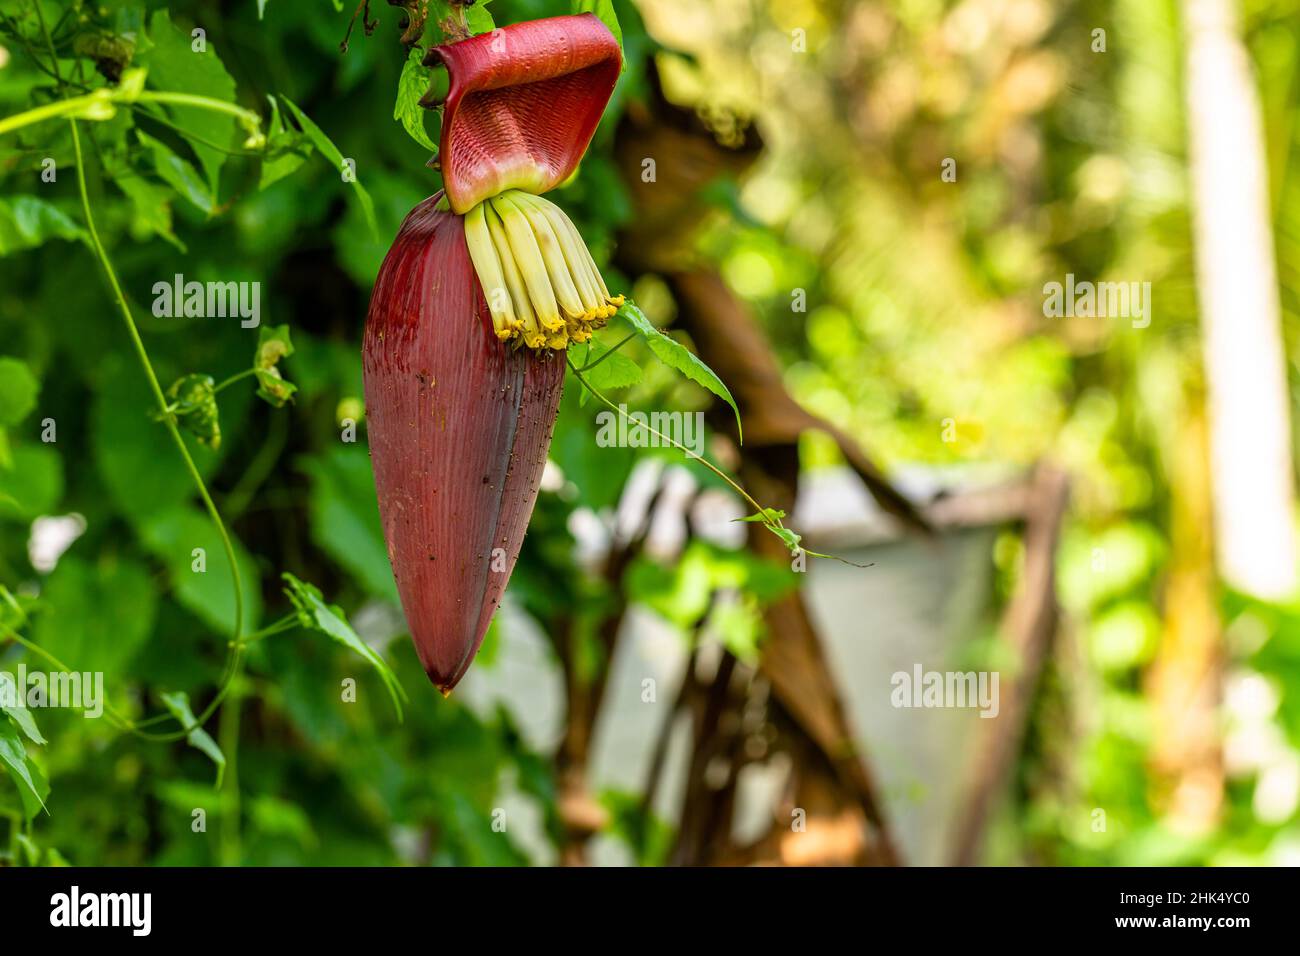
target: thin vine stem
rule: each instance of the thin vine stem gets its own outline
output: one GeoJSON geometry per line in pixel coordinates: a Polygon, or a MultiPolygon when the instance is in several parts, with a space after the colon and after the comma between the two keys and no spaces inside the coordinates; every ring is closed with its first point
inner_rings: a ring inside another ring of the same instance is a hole
{"type": "Polygon", "coordinates": [[[249,368],[231,376],[214,386],[213,391],[214,395],[229,386],[248,377],[254,376],[259,369],[253,368],[249,368]]]}
{"type": "MultiPolygon", "coordinates": [[[[163,421],[171,435],[221,538],[231,570],[235,601],[235,620],[221,683],[214,698],[190,728],[183,725],[181,731],[161,734],[143,731],[139,727],[166,719],[166,714],[137,724],[118,714],[106,702],[106,710],[120,721],[125,729],[144,739],[167,741],[182,739],[209,719],[220,705],[240,669],[244,645],[240,638],[243,626],[243,596],[238,565],[231,540],[218,511],[178,429],[115,273],[98,233],[89,201],[79,132],[75,118],[70,118],[69,123],[75,154],[79,193],[93,249],[104,271],[142,366],[163,416],[163,421]]],[[[212,108],[213,103],[221,113],[234,110],[241,121],[256,128],[260,123],[260,116],[204,97],[182,96],[188,105],[212,108]]],[[[57,53],[39,2],[33,2],[52,61],[52,72],[61,92],[65,82],[58,68],[57,53]]],[[[42,649],[11,631],[12,637],[33,652],[43,655],[63,671],[70,670],[42,649]]],[[[13,123],[33,113],[41,113],[40,109],[5,120],[13,129],[29,123],[13,123]]],[[[86,101],[93,97],[103,102],[113,97],[97,91],[85,97],[75,99],[86,101]]],[[[137,93],[129,102],[145,99],[144,94],[137,93]]]]}
{"type": "Polygon", "coordinates": [[[720,478],[755,509],[755,515],[749,518],[736,520],[759,521],[776,536],[794,553],[802,553],[810,556],[829,559],[857,568],[866,568],[872,565],[862,565],[834,555],[809,550],[799,543],[799,538],[785,528],[781,520],[784,512],[775,512],[761,505],[734,480],[702,456],[644,422],[633,419],[624,408],[615,404],[590,384],[582,373],[589,365],[580,370],[566,354],[566,363],[580,383],[595,397],[631,424],[641,428],[682,452],[690,459],[698,461],[720,478]]]}
{"type": "MultiPolygon", "coordinates": [[[[174,442],[188,472],[219,535],[231,570],[235,602],[234,623],[223,681],[213,699],[196,720],[196,726],[200,726],[216,711],[242,661],[243,647],[242,641],[244,598],[238,563],[230,537],[219,512],[168,408],[168,404],[114,270],[97,231],[87,189],[79,131],[75,120],[69,120],[77,168],[78,187],[92,247],[104,272],[136,353],[162,415],[163,422],[174,442]]],[[[192,728],[185,728],[172,739],[184,737],[192,728]]]]}
{"type": "Polygon", "coordinates": [[[620,349],[630,341],[638,336],[638,332],[632,332],[596,359],[574,371],[581,372],[586,372],[596,367],[620,349]]]}
{"type": "Polygon", "coordinates": [[[119,104],[153,103],[168,104],[203,109],[232,116],[251,132],[260,128],[261,118],[258,114],[233,104],[200,95],[163,91],[141,91],[134,94],[102,88],[88,93],[55,101],[0,120],[0,136],[33,124],[62,117],[81,118],[93,120],[108,120],[119,104]]]}
{"type": "Polygon", "coordinates": [[[580,383],[595,397],[630,423],[651,433],[689,457],[698,461],[729,485],[734,490],[759,513],[766,513],[766,509],[756,501],[735,481],[701,455],[693,451],[674,439],[662,433],[648,424],[632,419],[625,409],[615,404],[590,384],[582,373],[566,355],[566,363],[580,383]]]}
{"type": "MultiPolygon", "coordinates": [[[[5,628],[4,636],[38,657],[46,661],[65,673],[75,673],[69,667],[39,645],[23,637],[14,630],[5,628]]],[[[106,699],[103,703],[105,713],[121,730],[134,731],[131,720],[117,711],[106,699]]]]}

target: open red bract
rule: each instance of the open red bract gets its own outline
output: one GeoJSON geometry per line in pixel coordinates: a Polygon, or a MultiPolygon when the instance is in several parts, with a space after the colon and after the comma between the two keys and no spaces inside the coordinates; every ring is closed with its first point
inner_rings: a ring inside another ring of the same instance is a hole
{"type": "Polygon", "coordinates": [[[444,108],[439,156],[446,193],[454,211],[463,215],[477,203],[514,187],[539,195],[570,177],[592,138],[621,70],[621,49],[609,29],[592,13],[518,23],[458,42],[432,48],[424,60],[426,65],[445,64],[450,82],[444,108]]]}

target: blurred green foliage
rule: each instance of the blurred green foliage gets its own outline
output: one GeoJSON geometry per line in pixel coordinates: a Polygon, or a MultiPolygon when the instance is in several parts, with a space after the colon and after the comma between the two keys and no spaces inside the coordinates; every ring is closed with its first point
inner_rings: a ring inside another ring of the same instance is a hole
{"type": "MultiPolygon", "coordinates": [[[[1224,710],[1224,724],[1242,739],[1267,740],[1274,762],[1230,767],[1220,827],[1195,838],[1170,831],[1151,795],[1151,713],[1142,678],[1160,642],[1170,550],[1169,460],[1182,391],[1199,378],[1177,3],[1172,0],[1045,0],[936,2],[579,0],[583,9],[618,13],[628,66],[578,178],[555,194],[602,260],[631,210],[609,147],[622,110],[646,92],[645,57],[656,52],[667,90],[721,125],[757,116],[767,149],[750,179],[714,183],[700,196],[714,211],[694,253],[716,266],[765,323],[798,400],[859,436],[885,464],[922,463],[959,478],[1004,472],[1050,455],[1075,475],[1073,506],[1058,563],[1067,635],[1050,664],[991,860],[1057,863],[1292,862],[1300,850],[1296,803],[1261,798],[1261,782],[1300,748],[1300,610],[1222,596],[1230,681],[1254,705],[1224,710]],[[1151,279],[1159,318],[1149,329],[1042,318],[1041,286],[1065,275],[1151,279]],[[1107,29],[1107,53],[1090,48],[1097,27],[1107,29]]],[[[0,849],[8,862],[97,864],[517,864],[531,857],[492,829],[504,781],[536,803],[550,839],[561,838],[552,767],[526,744],[510,714],[436,700],[407,640],[374,611],[395,605],[365,447],[359,344],[370,284],[403,216],[439,186],[426,164],[438,121],[411,106],[431,77],[397,42],[400,11],[375,3],[373,36],[358,23],[340,54],[351,11],[338,4],[9,0],[0,4],[0,110],[5,116],[115,84],[126,70],[145,67],[146,89],[208,96],[259,113],[267,149],[250,148],[235,117],[179,106],[119,103],[113,116],[78,122],[92,212],[163,387],[199,374],[214,383],[184,441],[229,527],[244,589],[245,662],[201,737],[146,741],[114,722],[56,709],[0,715],[0,849]],[[293,350],[262,366],[257,332],[229,319],[154,316],[152,287],[179,274],[195,282],[260,282],[262,328],[289,326],[293,350]],[[226,763],[220,789],[214,785],[213,748],[226,763]]],[[[221,682],[236,604],[221,541],[164,426],[89,243],[67,120],[48,121],[0,138],[0,672],[52,655],[76,670],[103,670],[111,705],[126,720],[206,710],[221,682]],[[85,529],[51,568],[28,550],[35,518],[75,513],[85,529]]],[[[594,448],[594,404],[570,381],[551,451],[565,484],[541,495],[509,599],[542,625],[572,613],[589,659],[602,653],[592,636],[614,597],[576,562],[569,526],[579,507],[608,513],[644,450],[594,448]]],[[[1300,359],[1300,134],[1294,121],[1300,58],[1300,6],[1293,0],[1247,0],[1242,17],[1264,104],[1286,332],[1293,367],[1300,359]]],[[[789,583],[742,555],[698,543],[671,569],[643,558],[628,571],[628,590],[682,630],[696,623],[703,582],[769,598],[789,583]]],[[[700,408],[706,393],[652,362],[650,339],[632,342],[591,374],[633,404],[700,408]]],[[[610,794],[611,830],[655,863],[668,843],[662,822],[640,816],[634,796],[610,794]]],[[[473,7],[473,29],[570,11],[568,0],[497,0],[473,7]]],[[[749,599],[714,611],[727,647],[746,659],[761,639],[749,599]]],[[[672,320],[672,299],[648,276],[631,289],[655,326],[672,320]]],[[[804,464],[813,469],[838,460],[830,443],[808,436],[804,464]]],[[[1003,597],[1015,582],[1018,549],[997,563],[1003,597]]],[[[493,666],[492,635],[476,667],[493,666]]]]}

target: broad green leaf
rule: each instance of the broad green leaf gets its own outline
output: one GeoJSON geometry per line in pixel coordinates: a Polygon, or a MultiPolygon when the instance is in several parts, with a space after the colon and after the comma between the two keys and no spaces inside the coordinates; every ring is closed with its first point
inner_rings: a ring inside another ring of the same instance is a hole
{"type": "Polygon", "coordinates": [[[168,145],[137,129],[136,134],[141,143],[150,149],[156,171],[159,177],[183,197],[206,214],[211,215],[215,208],[214,194],[191,163],[176,154],[168,145]]]}
{"type": "Polygon", "coordinates": [[[107,488],[118,508],[128,515],[145,517],[181,503],[193,494],[193,485],[171,437],[163,425],[150,416],[157,409],[153,398],[137,367],[124,361],[105,364],[96,383],[92,408],[90,435],[102,488],[107,488]]]}
{"type": "Polygon", "coordinates": [[[320,843],[312,826],[310,817],[300,805],[268,794],[260,794],[253,799],[248,809],[253,827],[264,836],[291,838],[303,847],[314,848],[320,843]]]}
{"type": "Polygon", "coordinates": [[[83,241],[88,237],[83,229],[66,214],[57,207],[43,199],[25,194],[0,198],[0,257],[23,250],[37,247],[52,239],[83,241]]]}
{"type": "Polygon", "coordinates": [[[282,97],[284,104],[289,108],[299,125],[318,151],[333,167],[338,174],[351,184],[363,211],[366,220],[373,234],[378,237],[378,229],[372,200],[353,170],[345,165],[343,154],[328,137],[299,107],[286,97],[282,97]]]}
{"type": "Polygon", "coordinates": [[[0,356],[0,426],[16,425],[31,412],[35,406],[40,385],[23,361],[9,356],[0,356]]]}
{"type": "Polygon", "coordinates": [[[421,146],[436,153],[439,148],[430,138],[424,125],[426,110],[419,105],[419,100],[428,90],[433,71],[421,64],[425,51],[415,46],[409,53],[399,79],[393,118],[399,121],[410,136],[421,146]]]}
{"type": "Polygon", "coordinates": [[[139,240],[155,235],[161,237],[183,254],[187,251],[185,244],[174,234],[172,218],[171,194],[168,189],[151,181],[129,169],[125,169],[114,178],[114,183],[131,201],[133,216],[131,227],[132,237],[139,240]]]}
{"type": "Polygon", "coordinates": [[[40,732],[33,718],[31,708],[23,704],[26,694],[26,688],[19,688],[11,674],[5,671],[0,671],[0,711],[9,716],[29,740],[39,745],[48,743],[40,732]]]}
{"type": "MultiPolygon", "coordinates": [[[[632,360],[619,351],[614,351],[594,339],[583,363],[592,367],[582,371],[582,375],[593,388],[602,391],[627,387],[637,384],[642,378],[641,368],[632,360]]],[[[590,394],[583,388],[581,402],[584,406],[590,394]]]]}
{"type": "MultiPolygon", "coordinates": [[[[167,10],[158,10],[150,18],[148,35],[153,47],[137,57],[137,64],[147,68],[149,87],[164,91],[196,94],[231,103],[235,101],[235,84],[214,49],[209,35],[206,39],[204,52],[195,52],[191,34],[172,24],[167,10]]],[[[216,197],[221,170],[234,136],[236,124],[233,116],[200,108],[170,105],[161,108],[172,123],[186,133],[205,174],[208,194],[216,197]]]]}
{"type": "Polygon", "coordinates": [[[126,558],[104,559],[93,564],[70,552],[61,558],[42,588],[42,613],[33,616],[32,640],[68,667],[78,672],[103,672],[110,687],[125,675],[132,659],[153,630],[156,613],[156,588],[148,567],[126,558]]]}
{"type": "Polygon", "coordinates": [[[342,566],[356,576],[367,591],[396,603],[397,594],[380,521],[370,458],[363,447],[348,445],[300,460],[299,466],[312,480],[309,508],[312,537],[316,544],[342,566]]]}
{"type": "Polygon", "coordinates": [[[663,362],[725,401],[732,409],[736,418],[738,433],[743,443],[743,436],[738,408],[728,388],[706,364],[682,345],[656,328],[652,324],[636,305],[627,300],[619,310],[618,315],[628,322],[647,343],[652,352],[663,362]]]}
{"type": "Polygon", "coordinates": [[[187,742],[210,758],[216,766],[216,788],[220,789],[226,765],[226,759],[220,748],[210,735],[201,727],[196,725],[196,718],[192,711],[188,696],[184,691],[183,692],[161,693],[159,697],[166,708],[181,724],[183,728],[189,728],[186,737],[187,742]]]}
{"type": "Polygon", "coordinates": [[[0,518],[7,517],[28,521],[53,510],[63,496],[64,482],[62,457],[49,444],[24,444],[12,450],[12,467],[8,469],[0,468],[0,518]]]}
{"type": "Polygon", "coordinates": [[[16,726],[7,719],[0,719],[0,763],[6,767],[11,778],[17,786],[27,819],[33,817],[39,809],[45,809],[44,796],[48,794],[48,783],[27,754],[16,726]]]}
{"type": "MultiPolygon", "coordinates": [[[[159,511],[142,519],[140,529],[143,542],[167,567],[178,602],[220,635],[229,635],[233,624],[235,603],[233,580],[221,538],[208,515],[188,504],[159,511]]],[[[244,603],[243,628],[245,633],[253,631],[261,617],[261,587],[257,567],[240,542],[230,531],[239,569],[244,603]]]]}
{"type": "Polygon", "coordinates": [[[314,586],[300,580],[288,572],[281,574],[288,586],[283,589],[297,610],[300,623],[304,627],[324,634],[363,657],[377,670],[387,689],[398,717],[402,718],[402,701],[406,696],[395,675],[380,655],[357,635],[348,622],[344,613],[339,607],[325,603],[319,590],[314,586]]]}

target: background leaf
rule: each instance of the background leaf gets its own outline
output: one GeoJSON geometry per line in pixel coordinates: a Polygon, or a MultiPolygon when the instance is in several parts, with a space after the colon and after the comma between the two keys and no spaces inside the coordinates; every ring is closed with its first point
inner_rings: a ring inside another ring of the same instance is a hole
{"type": "Polygon", "coordinates": [[[216,788],[221,789],[226,763],[226,758],[214,739],[201,726],[194,726],[196,722],[187,694],[183,692],[160,693],[160,699],[166,708],[183,727],[191,727],[185,737],[189,744],[209,757],[216,767],[216,788]]]}
{"type": "Polygon", "coordinates": [[[402,717],[402,701],[405,695],[392,670],[379,654],[359,637],[348,622],[342,610],[335,606],[326,604],[317,588],[298,579],[288,572],[281,575],[288,585],[285,592],[299,612],[299,619],[302,626],[322,633],[361,656],[371,664],[379,674],[388,691],[398,718],[402,717]]]}
{"type": "MultiPolygon", "coordinates": [[[[332,165],[336,172],[341,175],[344,167],[344,156],[325,133],[290,100],[284,96],[283,101],[290,110],[301,128],[320,154],[332,165]]],[[[370,196],[361,183],[359,173],[351,178],[350,183],[361,207],[365,219],[373,234],[378,235],[378,227],[375,217],[374,206],[370,196]]]]}
{"type": "Polygon", "coordinates": [[[0,256],[7,256],[21,250],[39,247],[51,239],[83,241],[87,238],[85,231],[58,207],[41,198],[25,195],[0,197],[0,256]]]}
{"type": "MultiPolygon", "coordinates": [[[[192,506],[174,506],[154,513],[143,519],[140,529],[143,542],[163,563],[167,570],[178,601],[217,634],[230,635],[234,615],[234,599],[233,580],[221,539],[207,514],[192,506]],[[203,548],[206,570],[201,572],[193,570],[195,548],[203,548]]],[[[261,597],[257,567],[242,544],[230,531],[240,573],[244,601],[243,628],[246,633],[255,630],[261,618],[261,597]]]]}
{"type": "Polygon", "coordinates": [[[107,690],[116,690],[132,659],[154,627],[157,601],[154,582],[147,566],[129,559],[90,563],[73,553],[63,556],[45,583],[42,595],[44,610],[33,619],[32,639],[76,672],[104,672],[107,690]]]}
{"type": "MultiPolygon", "coordinates": [[[[194,52],[191,34],[173,24],[168,10],[156,10],[150,18],[148,36],[152,46],[138,57],[138,64],[147,68],[148,85],[155,89],[201,95],[226,102],[234,102],[236,85],[214,49],[211,37],[205,37],[205,52],[194,52]]],[[[234,139],[235,119],[229,115],[186,106],[168,105],[160,108],[183,133],[192,134],[189,142],[199,160],[206,182],[206,193],[216,197],[221,170],[234,139]]]]}
{"type": "Polygon", "coordinates": [[[420,64],[425,52],[416,46],[409,53],[401,71],[393,116],[419,145],[435,153],[439,147],[429,138],[425,125],[426,110],[419,105],[419,100],[428,90],[433,71],[420,64]]]}
{"type": "Polygon", "coordinates": [[[48,783],[27,754],[15,725],[4,717],[0,722],[0,764],[4,765],[18,789],[26,818],[31,819],[39,809],[45,809],[44,797],[49,793],[48,783]]]}

